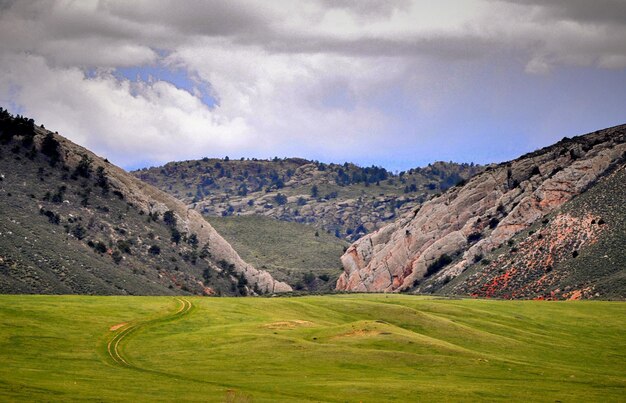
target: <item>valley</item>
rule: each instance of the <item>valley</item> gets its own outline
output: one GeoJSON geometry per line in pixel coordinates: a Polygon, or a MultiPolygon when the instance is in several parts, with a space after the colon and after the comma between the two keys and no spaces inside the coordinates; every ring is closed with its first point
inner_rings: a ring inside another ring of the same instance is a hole
{"type": "Polygon", "coordinates": [[[626,403],[626,0],[582,1],[464,0],[134,1],[0,0],[0,402],[99,402],[354,403],[467,402],[626,403]]]}

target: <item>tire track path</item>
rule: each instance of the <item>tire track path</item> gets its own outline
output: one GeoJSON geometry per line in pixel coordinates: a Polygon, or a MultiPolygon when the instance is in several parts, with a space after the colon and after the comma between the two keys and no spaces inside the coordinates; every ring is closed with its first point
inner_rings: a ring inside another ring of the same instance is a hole
{"type": "MultiPolygon", "coordinates": [[[[191,302],[184,298],[175,298],[180,304],[180,308],[174,313],[166,316],[145,321],[125,324],[116,330],[116,334],[106,345],[107,357],[111,359],[116,365],[120,367],[177,380],[184,382],[217,386],[223,388],[227,394],[232,390],[237,390],[240,386],[229,383],[216,381],[209,379],[199,379],[190,377],[180,374],[172,373],[138,366],[132,363],[124,353],[123,349],[124,343],[132,333],[155,324],[167,322],[181,318],[189,313],[193,306],[191,302]]],[[[294,393],[288,393],[273,391],[281,396],[288,398],[294,401],[308,401],[307,397],[300,394],[294,393]]],[[[246,391],[251,392],[257,391],[265,394],[270,393],[264,389],[247,388],[246,391]]]]}
{"type": "Polygon", "coordinates": [[[124,356],[122,347],[128,336],[140,329],[159,323],[166,322],[178,319],[188,314],[193,306],[191,302],[184,298],[175,298],[181,304],[179,309],[173,314],[163,317],[141,322],[127,324],[118,329],[116,334],[114,336],[107,344],[107,351],[108,355],[117,365],[128,368],[141,369],[130,363],[128,358],[124,356]]]}

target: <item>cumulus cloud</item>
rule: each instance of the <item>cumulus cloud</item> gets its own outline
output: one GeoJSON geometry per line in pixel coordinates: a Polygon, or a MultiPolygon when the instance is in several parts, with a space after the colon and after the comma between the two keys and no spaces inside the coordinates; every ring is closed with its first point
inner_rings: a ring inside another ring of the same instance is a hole
{"type": "MultiPolygon", "coordinates": [[[[456,116],[487,112],[504,97],[514,97],[498,87],[490,90],[493,95],[463,105],[469,91],[477,91],[506,65],[508,81],[535,83],[533,76],[556,76],[559,69],[575,66],[589,72],[620,71],[626,68],[626,8],[620,0],[604,0],[600,2],[521,0],[443,0],[436,2],[401,0],[329,1],[325,0],[253,2],[240,0],[222,1],[32,1],[0,1],[0,102],[32,116],[49,127],[127,167],[209,155],[241,155],[262,157],[296,155],[314,158],[374,161],[394,154],[389,144],[403,142],[409,152],[432,155],[438,147],[437,139],[456,116]],[[168,66],[188,73],[189,80],[211,89],[216,105],[203,104],[200,92],[172,81],[127,79],[116,69],[151,65],[168,66]]],[[[464,143],[457,138],[448,143],[462,148],[464,143]]],[[[461,123],[450,131],[460,132],[461,123]]]]}

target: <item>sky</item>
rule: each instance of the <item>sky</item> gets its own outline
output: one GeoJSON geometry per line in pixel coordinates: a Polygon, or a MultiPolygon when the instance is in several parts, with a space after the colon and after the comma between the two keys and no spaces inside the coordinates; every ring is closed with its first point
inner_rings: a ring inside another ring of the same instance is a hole
{"type": "Polygon", "coordinates": [[[300,157],[327,162],[354,162],[362,166],[377,165],[393,170],[405,170],[439,160],[482,163],[505,161],[568,137],[626,123],[626,0],[403,0],[141,1],[12,1],[0,0],[0,107],[29,117],[128,170],[172,161],[212,157],[249,158],[300,157]]]}

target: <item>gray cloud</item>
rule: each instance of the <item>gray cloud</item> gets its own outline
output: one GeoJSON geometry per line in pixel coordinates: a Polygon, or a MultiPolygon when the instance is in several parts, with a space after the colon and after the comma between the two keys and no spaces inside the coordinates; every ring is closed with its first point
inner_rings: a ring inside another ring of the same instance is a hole
{"type": "Polygon", "coordinates": [[[411,1],[409,0],[320,0],[320,3],[326,8],[333,9],[331,8],[343,9],[360,16],[377,18],[384,17],[388,17],[396,10],[406,10],[410,7],[411,1]]]}
{"type": "MultiPolygon", "coordinates": [[[[104,1],[92,7],[87,3],[73,3],[73,7],[62,3],[31,1],[5,2],[0,18],[0,35],[14,39],[13,43],[3,43],[0,47],[39,53],[58,64],[94,66],[105,64],[112,66],[151,62],[154,58],[149,49],[173,49],[201,38],[221,38],[237,45],[256,46],[269,52],[292,53],[329,53],[357,57],[387,56],[402,57],[427,56],[446,60],[481,57],[495,52],[515,50],[536,65],[539,58],[543,64],[585,64],[596,63],[602,67],[621,67],[619,60],[626,57],[626,2],[613,0],[594,2],[579,0],[490,0],[493,8],[454,26],[438,25],[421,30],[420,23],[410,24],[428,10],[423,2],[413,4],[408,0],[384,1],[321,0],[304,2],[308,7],[298,7],[289,2],[199,1],[162,1],[104,1]],[[339,9],[347,11],[346,27],[319,25],[330,12],[339,9]],[[399,32],[390,18],[394,13],[403,16],[404,30],[399,32]],[[594,22],[594,29],[562,23],[564,18],[581,23],[594,22]],[[121,49],[120,54],[107,57],[115,47],[121,49]]],[[[448,0],[450,7],[471,4],[448,0]]]]}
{"type": "Polygon", "coordinates": [[[263,31],[271,22],[270,16],[266,15],[265,10],[257,4],[235,0],[227,1],[214,1],[192,0],[183,2],[177,1],[156,1],[104,2],[101,9],[121,19],[149,25],[160,25],[170,27],[179,33],[187,35],[222,36],[240,35],[244,33],[263,31]]]}
{"type": "MultiPolygon", "coordinates": [[[[349,56],[380,57],[407,57],[424,56],[440,58],[444,60],[455,59],[469,59],[478,57],[494,50],[499,44],[493,39],[470,34],[461,36],[446,34],[431,34],[429,35],[416,35],[410,38],[393,38],[365,37],[353,39],[336,38],[325,36],[292,35],[288,41],[279,36],[272,36],[273,39],[264,43],[264,48],[272,52],[297,53],[329,53],[349,56]]],[[[256,43],[246,38],[239,42],[250,45],[256,43]]]]}
{"type": "Polygon", "coordinates": [[[598,24],[609,23],[621,25],[626,24],[626,2],[622,0],[494,0],[497,2],[505,2],[525,6],[537,6],[541,8],[545,18],[549,20],[564,19],[586,23],[596,23],[598,24]]]}

